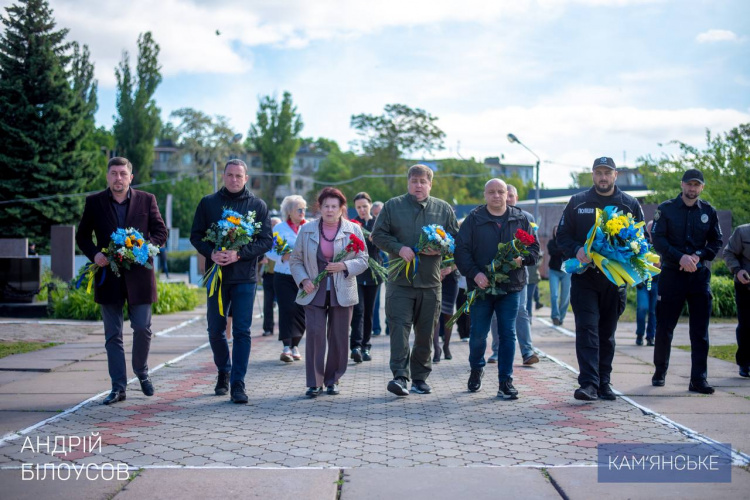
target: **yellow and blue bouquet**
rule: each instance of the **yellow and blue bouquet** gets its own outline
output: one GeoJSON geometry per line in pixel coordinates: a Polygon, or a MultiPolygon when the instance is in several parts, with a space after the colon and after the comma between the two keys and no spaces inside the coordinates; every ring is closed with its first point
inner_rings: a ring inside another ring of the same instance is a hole
{"type": "Polygon", "coordinates": [[[293,251],[293,247],[288,242],[286,238],[280,236],[278,232],[273,232],[273,242],[271,250],[275,252],[277,255],[281,256],[289,254],[293,251]]]}
{"type": "Polygon", "coordinates": [[[564,262],[563,269],[569,273],[581,273],[594,265],[613,283],[619,286],[628,285],[632,286],[645,282],[650,289],[651,278],[660,273],[660,269],[651,264],[659,262],[659,256],[651,251],[651,247],[644,235],[644,222],[636,222],[631,214],[626,214],[611,205],[602,209],[596,209],[596,220],[588,234],[584,248],[587,255],[593,260],[585,265],[576,258],[569,259],[564,262]]]}
{"type": "MultiPolygon", "coordinates": [[[[255,221],[256,213],[251,211],[244,215],[230,209],[225,208],[219,221],[212,223],[202,241],[213,243],[215,251],[237,250],[254,240],[263,223],[255,221]]],[[[205,286],[209,291],[209,298],[218,290],[218,299],[220,315],[224,316],[221,289],[222,272],[221,267],[215,263],[206,271],[200,282],[201,286],[205,286]]]]}
{"type": "MultiPolygon", "coordinates": [[[[119,228],[111,234],[109,246],[101,252],[107,256],[109,267],[119,278],[122,270],[130,270],[132,265],[137,264],[149,269],[154,268],[148,260],[159,254],[159,248],[148,242],[140,232],[131,227],[126,229],[119,228]]],[[[96,272],[102,269],[102,275],[100,279],[99,286],[103,284],[106,274],[106,268],[100,268],[96,263],[89,263],[83,270],[76,283],[76,288],[80,287],[83,280],[88,280],[87,293],[91,292],[96,272]]]]}
{"type": "Polygon", "coordinates": [[[388,277],[389,281],[395,280],[403,269],[408,279],[412,279],[416,275],[420,259],[419,254],[427,250],[439,250],[442,260],[451,259],[455,250],[455,243],[454,239],[441,225],[433,224],[423,227],[418,243],[413,249],[416,257],[410,262],[406,262],[402,258],[398,257],[391,260],[388,266],[388,277]]]}

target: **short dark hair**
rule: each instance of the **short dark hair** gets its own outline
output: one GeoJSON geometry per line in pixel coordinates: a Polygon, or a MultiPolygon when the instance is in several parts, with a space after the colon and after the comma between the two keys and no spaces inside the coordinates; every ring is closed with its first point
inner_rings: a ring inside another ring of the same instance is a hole
{"type": "Polygon", "coordinates": [[[228,166],[233,165],[242,166],[244,170],[246,175],[247,175],[248,171],[248,168],[245,162],[239,159],[232,159],[226,162],[224,169],[225,174],[228,167],[228,166]]]}
{"type": "Polygon", "coordinates": [[[421,164],[416,164],[411,166],[408,170],[407,174],[407,178],[410,179],[413,177],[426,177],[432,183],[433,177],[433,171],[428,166],[421,164]]]}
{"type": "Polygon", "coordinates": [[[111,167],[116,166],[126,166],[130,173],[132,174],[133,170],[133,167],[131,163],[127,158],[121,157],[113,157],[108,161],[107,171],[109,171],[111,167]]]}
{"type": "Polygon", "coordinates": [[[341,191],[336,188],[332,187],[324,187],[320,192],[317,199],[318,205],[320,208],[324,200],[328,198],[334,198],[339,200],[342,207],[347,206],[347,200],[345,196],[341,191]]]}
{"type": "Polygon", "coordinates": [[[363,199],[367,200],[370,204],[372,204],[372,200],[369,194],[365,192],[361,192],[359,193],[358,193],[354,196],[353,201],[355,202],[358,200],[363,199]]]}

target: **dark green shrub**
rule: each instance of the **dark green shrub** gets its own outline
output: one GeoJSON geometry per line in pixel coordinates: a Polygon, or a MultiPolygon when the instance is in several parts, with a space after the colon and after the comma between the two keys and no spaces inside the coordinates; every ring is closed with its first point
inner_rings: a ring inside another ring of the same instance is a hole
{"type": "Polygon", "coordinates": [[[198,253],[194,250],[187,250],[185,251],[178,251],[168,252],[167,260],[169,272],[180,273],[189,273],[190,267],[190,257],[198,253]]]}

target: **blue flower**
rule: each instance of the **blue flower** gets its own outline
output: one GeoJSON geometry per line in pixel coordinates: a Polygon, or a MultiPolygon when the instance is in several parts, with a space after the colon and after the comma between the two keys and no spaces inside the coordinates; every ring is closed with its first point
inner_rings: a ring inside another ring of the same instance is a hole
{"type": "Polygon", "coordinates": [[[235,225],[228,221],[224,219],[223,219],[218,222],[218,224],[219,228],[224,229],[230,229],[235,227],[235,225]]]}
{"type": "Polygon", "coordinates": [[[233,217],[241,219],[242,217],[239,213],[233,210],[229,209],[224,209],[223,213],[222,214],[222,219],[226,219],[228,217],[233,217]]]}

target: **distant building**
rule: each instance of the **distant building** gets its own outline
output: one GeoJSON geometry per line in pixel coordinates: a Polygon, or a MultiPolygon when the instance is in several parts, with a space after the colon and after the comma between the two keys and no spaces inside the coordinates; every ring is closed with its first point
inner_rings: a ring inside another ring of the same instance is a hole
{"type": "Polygon", "coordinates": [[[484,163],[490,170],[491,177],[506,179],[512,177],[515,173],[525,183],[529,181],[534,181],[534,177],[535,165],[511,164],[502,163],[500,157],[489,157],[484,159],[484,163]]]}

